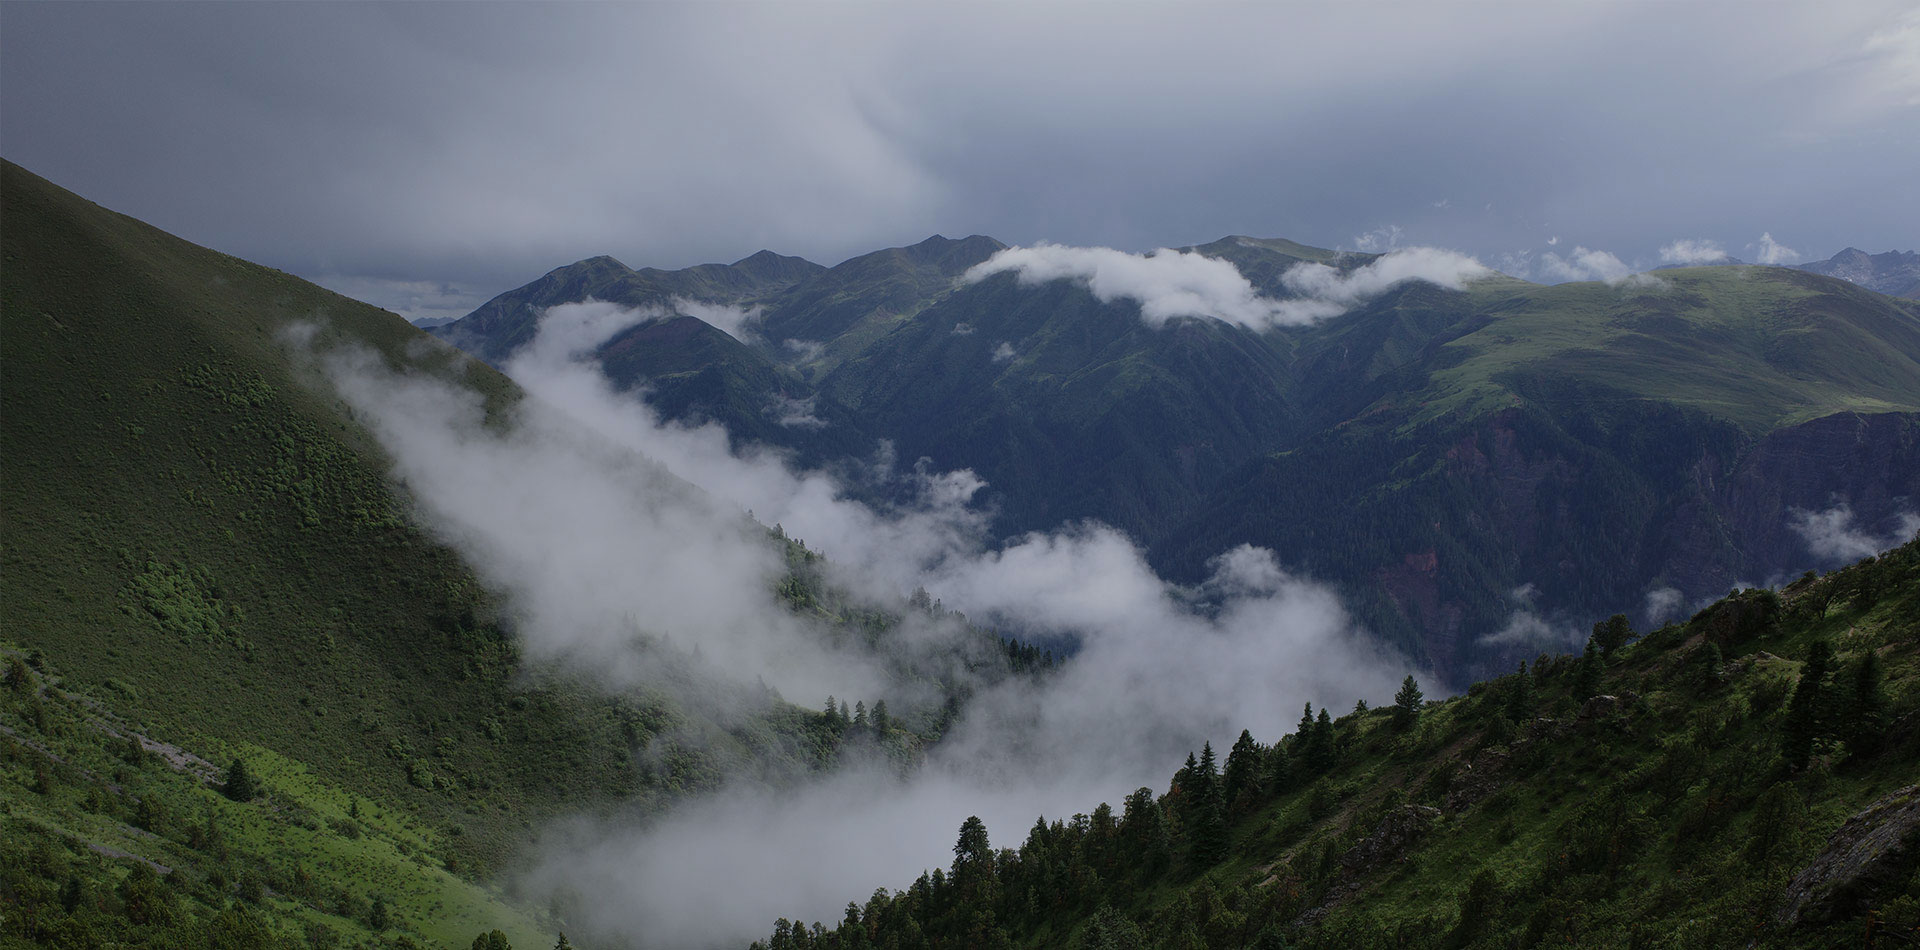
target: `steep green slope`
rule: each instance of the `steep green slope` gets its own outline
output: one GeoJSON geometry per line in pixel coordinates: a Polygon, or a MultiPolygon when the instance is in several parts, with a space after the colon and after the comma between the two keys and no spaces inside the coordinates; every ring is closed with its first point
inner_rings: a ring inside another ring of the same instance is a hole
{"type": "MultiPolygon", "coordinates": [[[[831,765],[845,728],[835,717],[778,703],[727,730],[648,692],[612,697],[526,663],[495,619],[497,606],[456,554],[411,524],[378,445],[296,354],[290,327],[313,327],[311,345],[358,342],[400,367],[471,386],[497,411],[520,397],[508,380],[386,313],[260,266],[206,250],[91,204],[9,163],[0,169],[5,269],[0,272],[0,465],[2,652],[33,668],[0,716],[8,773],[1,786],[0,940],[92,945],[81,933],[119,933],[132,946],[205,946],[206,927],[263,927],[261,941],[316,925],[340,933],[465,945],[455,929],[489,919],[531,941],[551,942],[552,917],[530,915],[476,884],[504,868],[538,822],[615,801],[640,810],[713,787],[725,769],[748,762],[769,782],[831,765]],[[231,756],[253,762],[269,789],[265,805],[237,812],[210,796],[231,756]],[[131,868],[161,863],[170,916],[145,922],[124,892],[131,868]],[[114,762],[129,731],[179,757],[179,769],[114,762]],[[358,827],[334,823],[355,802],[372,815],[358,827]],[[372,927],[374,897],[392,910],[391,928],[372,927]],[[208,846],[208,820],[228,829],[223,847],[208,846]],[[245,882],[265,884],[267,901],[255,901],[245,882]],[[83,896],[67,906],[67,879],[83,896]]],[[[813,553],[772,533],[789,560],[778,594],[841,639],[881,650],[900,613],[849,600],[824,586],[813,553]]],[[[928,711],[901,710],[887,738],[909,760],[938,729],[943,674],[890,654],[896,672],[935,696],[928,711]]],[[[1025,650],[977,630],[976,674],[1013,668],[1025,650]]]]}
{"type": "Polygon", "coordinates": [[[1267,747],[1244,733],[1219,768],[1211,747],[1179,772],[1164,795],[1143,787],[1118,809],[1105,805],[1069,821],[1038,819],[1019,849],[994,851],[976,820],[961,829],[954,866],[849,908],[835,929],[779,922],[765,950],[981,947],[1327,947],[1820,947],[1908,943],[1920,938],[1920,691],[1920,539],[1877,559],[1784,590],[1745,590],[1635,641],[1623,618],[1597,625],[1587,657],[1548,657],[1437,704],[1407,689],[1392,707],[1304,717],[1299,731],[1267,747]]]}
{"type": "Polygon", "coordinates": [[[1695,411],[1734,424],[1750,436],[1836,412],[1920,412],[1920,309],[1853,286],[1783,268],[1709,267],[1661,271],[1657,283],[1641,289],[1586,283],[1540,288],[1487,287],[1477,292],[1476,308],[1489,317],[1487,324],[1449,342],[1427,387],[1406,395],[1404,402],[1420,404],[1416,420],[1502,409],[1554,379],[1577,379],[1589,387],[1695,411]]]}
{"type": "Polygon", "coordinates": [[[506,379],[429,342],[394,315],[329,294],[284,274],[199,248],[87,203],[9,165],[5,171],[4,421],[0,422],[7,532],[0,588],[8,605],[5,637],[49,656],[78,683],[119,685],[129,714],[170,735],[190,733],[266,746],[334,778],[417,808],[437,822],[473,825],[475,847],[494,860],[506,846],[467,807],[548,810],[587,789],[619,787],[631,781],[624,741],[596,704],[546,704],[529,716],[512,709],[515,649],[489,620],[488,600],[456,556],[405,523],[403,501],[388,489],[378,448],[320,388],[302,383],[281,334],[294,321],[318,321],[401,360],[459,377],[500,401],[513,398],[506,379]],[[489,719],[512,723],[515,768],[491,769],[501,751],[485,726],[489,719]],[[448,786],[408,781],[415,761],[429,761],[448,786]],[[398,758],[368,753],[389,747],[408,750],[398,758]]]}

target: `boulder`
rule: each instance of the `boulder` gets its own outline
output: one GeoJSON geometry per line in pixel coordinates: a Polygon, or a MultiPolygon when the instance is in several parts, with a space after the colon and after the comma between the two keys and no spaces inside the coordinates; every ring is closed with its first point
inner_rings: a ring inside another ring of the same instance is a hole
{"type": "Polygon", "coordinates": [[[1790,882],[1775,921],[1783,927],[1841,920],[1854,916],[1899,890],[1920,864],[1920,784],[1891,793],[1849,818],[1830,838],[1821,853],[1790,882]]]}

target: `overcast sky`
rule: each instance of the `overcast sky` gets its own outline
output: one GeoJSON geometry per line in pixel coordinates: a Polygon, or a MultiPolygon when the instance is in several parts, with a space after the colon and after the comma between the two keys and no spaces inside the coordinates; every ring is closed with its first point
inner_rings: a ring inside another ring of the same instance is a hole
{"type": "Polygon", "coordinates": [[[1744,260],[1823,258],[1850,244],[1876,252],[1920,245],[1920,8],[1910,2],[1463,2],[903,4],[0,4],[0,154],[89,198],[215,248],[290,271],[415,316],[457,313],[563,263],[606,252],[637,268],[735,260],[763,247],[824,262],[941,233],[1146,250],[1242,233],[1348,248],[1436,244],[1538,280],[1569,276],[1575,247],[1651,267],[1675,240],[1703,241],[1744,260]]]}

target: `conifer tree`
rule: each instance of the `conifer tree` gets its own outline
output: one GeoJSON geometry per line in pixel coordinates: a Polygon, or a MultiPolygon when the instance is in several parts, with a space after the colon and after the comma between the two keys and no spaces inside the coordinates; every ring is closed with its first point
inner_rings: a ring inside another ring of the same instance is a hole
{"type": "Polygon", "coordinates": [[[959,891],[961,901],[985,902],[990,901],[995,867],[993,854],[984,822],[976,816],[971,816],[963,822],[953,851],[955,855],[951,880],[959,891]]]}
{"type": "Polygon", "coordinates": [[[1267,787],[1273,793],[1281,793],[1291,789],[1295,776],[1295,756],[1282,744],[1276,743],[1269,753],[1267,787]]]}
{"type": "Polygon", "coordinates": [[[248,802],[257,795],[257,787],[243,759],[235,759],[228,771],[226,779],[221,791],[230,799],[237,802],[248,802]]]}
{"type": "Polygon", "coordinates": [[[851,722],[852,727],[857,730],[866,731],[870,724],[868,713],[864,700],[856,701],[854,715],[851,722]]]}
{"type": "Polygon", "coordinates": [[[1319,712],[1312,728],[1310,738],[1306,750],[1306,766],[1310,773],[1316,776],[1325,774],[1333,769],[1337,756],[1336,737],[1329,712],[1323,707],[1319,712]]]}
{"type": "Polygon", "coordinates": [[[1123,856],[1139,876],[1150,879],[1165,868],[1169,859],[1168,833],[1161,807],[1151,788],[1141,787],[1127,797],[1120,827],[1123,856]]]}
{"type": "Polygon", "coordinates": [[[891,720],[884,699],[876,701],[870,717],[870,722],[874,732],[884,738],[892,727],[891,720]]]}
{"type": "Polygon", "coordinates": [[[1203,745],[1203,751],[1192,778],[1192,787],[1186,790],[1184,800],[1189,859],[1197,870],[1209,867],[1225,855],[1226,845],[1225,807],[1214,754],[1209,741],[1203,745]]]}
{"type": "Polygon", "coordinates": [[[1855,665],[1842,719],[1843,737],[1849,758],[1869,756],[1879,749],[1884,738],[1888,714],[1888,700],[1884,686],[1884,679],[1876,651],[1869,648],[1855,665]]]}
{"type": "Polygon", "coordinates": [[[1579,662],[1573,687],[1573,697],[1576,702],[1583,702],[1595,695],[1599,695],[1601,680],[1600,659],[1597,646],[1591,638],[1587,644],[1582,658],[1579,662]]]}
{"type": "Polygon", "coordinates": [[[1790,701],[1782,730],[1782,752],[1789,768],[1797,771],[1807,767],[1815,741],[1822,737],[1828,727],[1826,679],[1831,670],[1833,658],[1831,649],[1825,640],[1814,640],[1790,701]]]}
{"type": "Polygon", "coordinates": [[[1509,678],[1506,695],[1505,714],[1508,719],[1517,723],[1527,722],[1534,718],[1535,710],[1535,699],[1532,678],[1525,663],[1521,662],[1515,675],[1509,678]]]}
{"type": "Polygon", "coordinates": [[[1401,688],[1395,695],[1394,723],[1397,729],[1404,731],[1410,728],[1416,720],[1423,700],[1423,695],[1414,677],[1410,674],[1405,677],[1401,688]]]}
{"type": "Polygon", "coordinates": [[[1230,751],[1223,777],[1223,797],[1230,809],[1237,808],[1243,796],[1249,796],[1257,793],[1260,780],[1258,773],[1258,762],[1259,750],[1251,735],[1250,730],[1244,730],[1230,751]]]}

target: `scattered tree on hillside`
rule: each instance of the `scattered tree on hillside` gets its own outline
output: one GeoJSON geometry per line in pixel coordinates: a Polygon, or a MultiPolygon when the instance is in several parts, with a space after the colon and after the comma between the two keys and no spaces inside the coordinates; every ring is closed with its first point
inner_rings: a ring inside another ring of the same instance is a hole
{"type": "Polygon", "coordinates": [[[1606,620],[1594,625],[1589,641],[1598,645],[1601,655],[1610,657],[1636,636],[1625,614],[1616,614],[1606,620]]]}
{"type": "Polygon", "coordinates": [[[1416,720],[1423,700],[1423,695],[1414,677],[1410,674],[1405,678],[1401,687],[1395,696],[1394,723],[1397,729],[1404,731],[1410,728],[1416,720]]]}
{"type": "Polygon", "coordinates": [[[1578,662],[1572,695],[1575,702],[1582,702],[1599,693],[1601,681],[1600,657],[1595,642],[1590,638],[1581,659],[1578,662]]]}
{"type": "Polygon", "coordinates": [[[1824,639],[1813,641],[1793,693],[1782,728],[1782,752],[1789,768],[1798,771],[1807,767],[1815,742],[1827,731],[1829,698],[1826,694],[1826,679],[1832,669],[1833,655],[1830,647],[1824,639]]]}
{"type": "Polygon", "coordinates": [[[1534,718],[1536,705],[1533,679],[1529,672],[1525,663],[1521,662],[1516,673],[1508,679],[1504,712],[1507,719],[1517,723],[1527,722],[1534,718]]]}
{"type": "Polygon", "coordinates": [[[10,654],[8,658],[7,669],[5,680],[10,689],[19,694],[24,695],[31,693],[33,684],[32,679],[32,674],[25,660],[18,654],[10,654]]]}
{"type": "Polygon", "coordinates": [[[1486,927],[1491,917],[1495,915],[1500,897],[1500,887],[1498,879],[1491,870],[1482,868],[1471,880],[1467,887],[1462,890],[1459,899],[1459,912],[1455,927],[1450,936],[1450,945],[1461,948],[1472,942],[1486,927]]]}
{"type": "Polygon", "coordinates": [[[1337,759],[1337,750],[1335,732],[1329,712],[1324,706],[1318,713],[1305,748],[1305,764],[1310,773],[1317,776],[1331,771],[1337,759]]]}
{"type": "Polygon", "coordinates": [[[1888,717],[1888,699],[1877,653],[1869,648],[1855,665],[1842,716],[1843,739],[1849,758],[1870,756],[1879,749],[1883,741],[1888,717]]]}
{"type": "Polygon", "coordinates": [[[251,800],[259,793],[256,784],[243,759],[236,758],[228,771],[225,782],[222,787],[222,792],[230,799],[237,802],[246,802],[251,800]]]}
{"type": "Polygon", "coordinates": [[[502,931],[495,929],[475,937],[471,945],[471,950],[512,950],[511,945],[502,931]]]}

